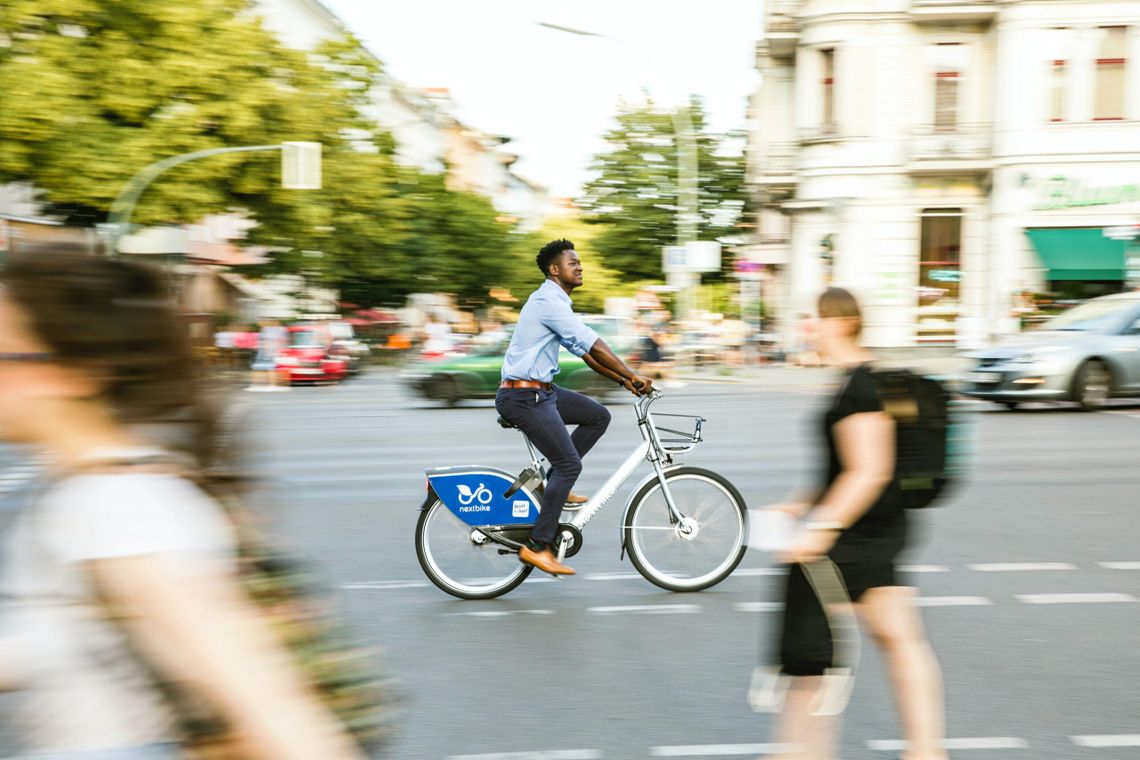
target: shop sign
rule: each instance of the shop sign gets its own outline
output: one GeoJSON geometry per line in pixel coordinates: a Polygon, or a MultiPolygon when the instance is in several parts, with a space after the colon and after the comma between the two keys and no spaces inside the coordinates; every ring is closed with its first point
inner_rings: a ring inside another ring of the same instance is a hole
{"type": "Polygon", "coordinates": [[[930,280],[940,282],[960,282],[960,271],[955,269],[935,269],[929,271],[927,276],[930,280]]]}
{"type": "Polygon", "coordinates": [[[1023,178],[1024,184],[1038,184],[1037,197],[1033,206],[1033,210],[1048,210],[1127,203],[1140,201],[1140,183],[1097,186],[1088,186],[1081,180],[1061,175],[1042,180],[1038,180],[1028,177],[1023,178]]]}

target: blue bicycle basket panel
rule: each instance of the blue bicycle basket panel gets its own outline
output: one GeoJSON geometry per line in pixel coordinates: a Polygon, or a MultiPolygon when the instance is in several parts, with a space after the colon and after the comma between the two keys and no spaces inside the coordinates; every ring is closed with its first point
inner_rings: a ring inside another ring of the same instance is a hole
{"type": "Polygon", "coordinates": [[[492,468],[467,466],[432,470],[427,471],[428,479],[435,493],[448,509],[466,524],[473,526],[534,524],[539,512],[539,506],[533,495],[526,489],[520,488],[508,497],[503,496],[514,482],[514,477],[506,472],[492,468]]]}

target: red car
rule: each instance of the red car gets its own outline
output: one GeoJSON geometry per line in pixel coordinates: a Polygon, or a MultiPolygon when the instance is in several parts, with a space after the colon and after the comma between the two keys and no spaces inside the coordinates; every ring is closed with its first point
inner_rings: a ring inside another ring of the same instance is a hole
{"type": "Polygon", "coordinates": [[[276,369],[281,380],[290,383],[340,382],[349,374],[349,358],[344,355],[335,355],[331,352],[335,341],[327,324],[297,324],[289,327],[289,345],[280,352],[276,359],[276,369]]]}

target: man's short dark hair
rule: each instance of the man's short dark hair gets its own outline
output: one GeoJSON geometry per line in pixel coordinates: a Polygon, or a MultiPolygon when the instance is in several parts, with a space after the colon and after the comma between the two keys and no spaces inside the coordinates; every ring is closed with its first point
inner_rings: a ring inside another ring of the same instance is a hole
{"type": "Polygon", "coordinates": [[[538,267],[542,272],[545,277],[549,275],[548,268],[563,252],[574,249],[573,243],[567,239],[556,239],[544,245],[536,256],[536,262],[538,267]]]}

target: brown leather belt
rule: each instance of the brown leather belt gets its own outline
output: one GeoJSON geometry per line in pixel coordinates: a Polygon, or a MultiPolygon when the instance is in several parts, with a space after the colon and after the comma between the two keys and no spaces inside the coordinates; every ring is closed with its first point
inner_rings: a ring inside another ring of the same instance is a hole
{"type": "Polygon", "coordinates": [[[552,390],[551,383],[529,380],[505,380],[500,383],[500,388],[527,389],[540,389],[548,391],[552,390]]]}

